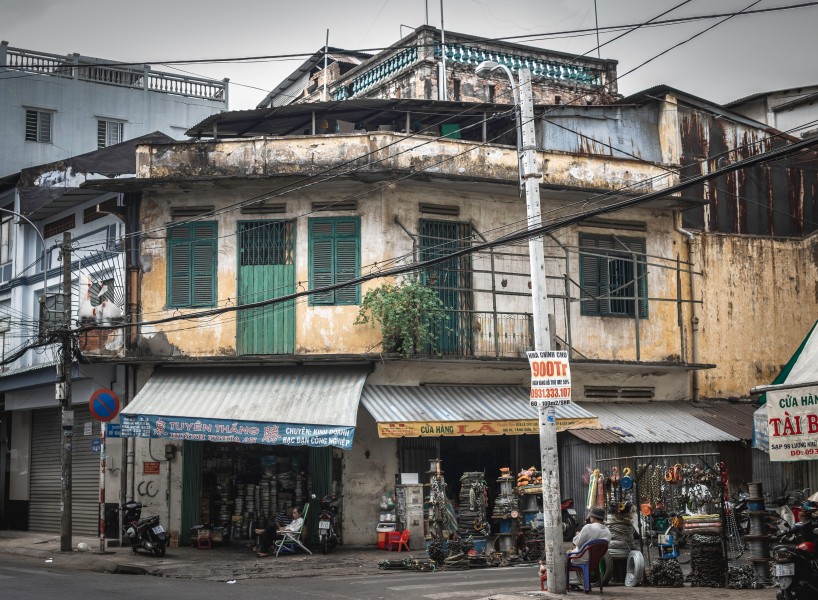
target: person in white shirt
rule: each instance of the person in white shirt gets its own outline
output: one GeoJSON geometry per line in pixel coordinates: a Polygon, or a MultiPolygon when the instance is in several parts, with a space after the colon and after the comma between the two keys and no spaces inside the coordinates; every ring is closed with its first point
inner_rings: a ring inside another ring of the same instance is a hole
{"type": "Polygon", "coordinates": [[[293,507],[292,512],[293,519],[289,524],[282,527],[276,527],[276,523],[272,523],[263,529],[255,529],[255,533],[260,536],[260,541],[258,557],[264,557],[269,556],[270,550],[276,540],[283,538],[283,532],[288,531],[292,532],[300,530],[304,522],[301,509],[298,507],[293,507]]]}
{"type": "MultiPolygon", "coordinates": [[[[604,523],[605,519],[605,510],[600,507],[594,507],[589,514],[589,521],[573,539],[574,548],[572,552],[578,551],[586,543],[595,539],[602,539],[610,542],[611,537],[610,531],[604,523]]],[[[588,562],[588,553],[581,557],[571,558],[571,562],[576,564],[588,562]]]]}

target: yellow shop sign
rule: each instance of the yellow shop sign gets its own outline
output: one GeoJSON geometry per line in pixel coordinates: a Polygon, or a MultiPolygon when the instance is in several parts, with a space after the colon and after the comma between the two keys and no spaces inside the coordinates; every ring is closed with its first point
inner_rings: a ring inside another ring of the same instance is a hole
{"type": "MultiPolygon", "coordinates": [[[[381,422],[377,423],[379,437],[384,438],[418,437],[457,436],[505,435],[539,434],[539,425],[538,420],[516,420],[514,421],[467,421],[445,422],[381,422]]],[[[575,419],[557,419],[557,431],[582,428],[600,428],[597,418],[577,418],[575,419]]]]}

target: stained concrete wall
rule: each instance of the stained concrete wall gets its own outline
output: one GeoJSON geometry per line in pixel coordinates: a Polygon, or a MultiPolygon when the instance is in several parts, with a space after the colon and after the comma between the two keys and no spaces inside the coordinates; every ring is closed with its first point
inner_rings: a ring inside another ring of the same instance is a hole
{"type": "Polygon", "coordinates": [[[363,406],[359,406],[357,418],[357,426],[352,448],[343,454],[343,498],[342,515],[343,543],[348,546],[373,545],[377,542],[376,527],[379,521],[381,496],[388,491],[394,492],[395,474],[399,472],[397,445],[397,440],[378,438],[376,425],[373,418],[363,406]]]}
{"type": "Polygon", "coordinates": [[[694,259],[697,270],[703,271],[699,296],[703,302],[698,312],[700,323],[699,355],[701,361],[718,364],[717,368],[701,373],[701,396],[718,398],[747,396],[751,387],[770,383],[796,350],[818,317],[818,235],[803,240],[767,238],[716,234],[697,234],[694,245],[694,259]]]}
{"type": "MultiPolygon", "coordinates": [[[[486,192],[478,185],[463,187],[413,183],[388,184],[380,186],[342,180],[282,197],[288,203],[285,218],[311,214],[311,201],[336,202],[355,195],[358,199],[357,212],[321,212],[327,216],[360,215],[362,228],[361,273],[375,272],[383,265],[411,261],[413,241],[395,222],[396,217],[413,235],[417,235],[421,218],[456,220],[469,223],[489,239],[520,228],[525,221],[525,203],[508,189],[486,192]],[[454,219],[421,213],[421,202],[459,207],[459,216],[454,219]]],[[[675,261],[678,241],[670,211],[634,209],[616,215],[616,219],[644,222],[646,232],[594,228],[584,225],[559,232],[560,248],[550,237],[547,242],[549,285],[553,286],[549,310],[557,317],[557,336],[568,340],[568,318],[564,296],[566,265],[565,248],[568,252],[571,335],[574,346],[586,359],[637,360],[635,323],[633,318],[582,316],[579,302],[580,282],[577,248],[580,232],[611,233],[621,237],[642,237],[647,240],[649,297],[675,300],[676,280],[675,261]]],[[[213,205],[218,210],[259,194],[263,187],[246,184],[202,189],[193,194],[146,194],[139,218],[146,229],[158,232],[142,242],[142,310],[144,319],[191,313],[200,309],[170,309],[166,307],[166,251],[163,230],[171,220],[170,207],[213,205]]],[[[309,306],[305,297],[296,301],[296,354],[368,353],[381,351],[379,330],[355,324],[358,306],[309,306]]],[[[505,255],[495,257],[495,274],[493,283],[489,253],[474,255],[473,262],[475,296],[475,309],[488,314],[494,310],[521,315],[531,313],[527,245],[499,248],[505,255]],[[520,295],[490,295],[491,288],[520,295]]],[[[148,354],[174,356],[233,356],[236,351],[236,313],[227,314],[193,323],[183,321],[143,327],[143,335],[151,340],[143,347],[148,354]]],[[[651,301],[648,318],[639,320],[640,359],[644,361],[678,361],[681,354],[675,301],[651,301]]],[[[267,217],[230,211],[218,213],[218,307],[237,305],[237,256],[236,233],[238,220],[267,217]]],[[[295,255],[297,290],[309,288],[309,247],[308,218],[297,218],[295,255]]],[[[576,209],[573,204],[546,192],[543,196],[543,207],[556,216],[576,209]]],[[[522,320],[520,344],[506,348],[502,355],[518,359],[528,343],[527,324],[522,320]]],[[[362,284],[362,295],[383,281],[376,279],[362,284]]],[[[479,341],[488,343],[481,351],[491,355],[487,334],[481,334],[479,341]]]]}

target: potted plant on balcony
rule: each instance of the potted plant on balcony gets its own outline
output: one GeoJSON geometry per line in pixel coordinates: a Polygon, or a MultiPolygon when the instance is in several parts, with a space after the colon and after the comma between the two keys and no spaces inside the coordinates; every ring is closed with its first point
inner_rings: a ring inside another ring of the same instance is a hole
{"type": "Polygon", "coordinates": [[[441,326],[445,316],[443,305],[437,293],[433,288],[425,286],[415,277],[409,277],[398,283],[385,283],[369,291],[364,295],[355,324],[369,324],[374,328],[376,323],[380,326],[383,338],[382,345],[383,351],[389,353],[396,352],[408,357],[417,354],[425,348],[430,348],[434,353],[436,348],[435,328],[441,326]]]}

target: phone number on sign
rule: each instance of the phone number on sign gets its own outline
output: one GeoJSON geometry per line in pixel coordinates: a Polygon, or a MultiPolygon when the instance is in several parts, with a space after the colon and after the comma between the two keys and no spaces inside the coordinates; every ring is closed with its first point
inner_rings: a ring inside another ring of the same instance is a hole
{"type": "Polygon", "coordinates": [[[818,456],[818,449],[812,448],[807,448],[802,450],[791,450],[790,453],[791,456],[818,456]]]}
{"type": "Polygon", "coordinates": [[[549,399],[570,398],[571,394],[571,387],[562,387],[556,388],[553,387],[549,388],[531,388],[530,398],[533,400],[538,399],[549,399]]]}

